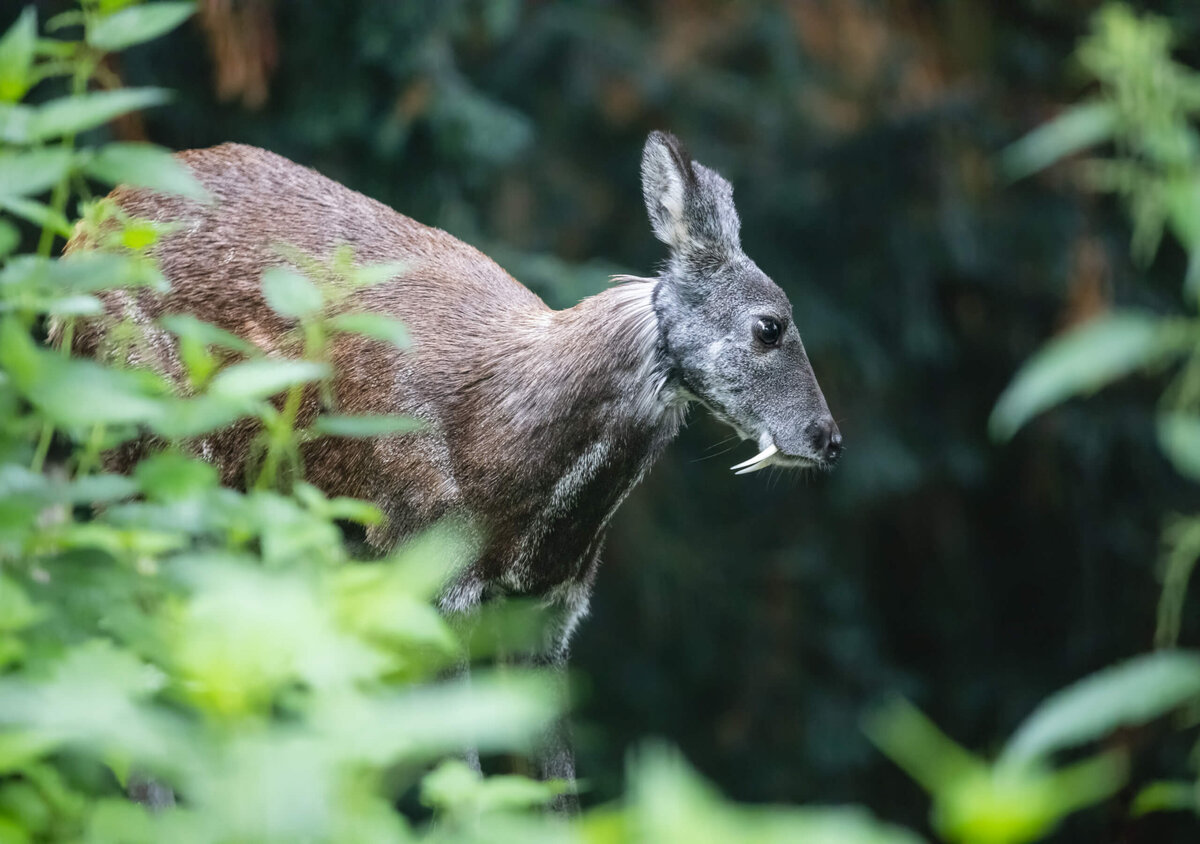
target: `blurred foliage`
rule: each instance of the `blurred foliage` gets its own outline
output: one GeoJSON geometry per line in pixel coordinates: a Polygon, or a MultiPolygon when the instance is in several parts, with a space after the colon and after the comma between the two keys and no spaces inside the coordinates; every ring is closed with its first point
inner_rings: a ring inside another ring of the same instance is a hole
{"type": "MultiPolygon", "coordinates": [[[[894,840],[853,810],[808,817],[804,808],[759,812],[723,802],[671,753],[630,751],[648,732],[670,740],[732,798],[760,803],[856,803],[942,837],[981,841],[1195,840],[1194,732],[1187,666],[1096,678],[1105,701],[1129,695],[1122,678],[1135,677],[1145,706],[1051,707],[1068,683],[1147,649],[1158,606],[1160,639],[1196,645],[1200,621],[1185,610],[1199,532],[1195,423],[1179,386],[1194,352],[1193,316],[1179,311],[1180,279],[1190,305],[1196,262],[1192,137],[1200,10],[1188,0],[1146,2],[1162,19],[1112,7],[1099,16],[1064,74],[1063,62],[1100,3],[1043,0],[258,0],[199,4],[197,20],[117,56],[105,52],[131,31],[111,25],[97,44],[94,26],[107,16],[143,8],[115,1],[87,5],[93,31],[87,50],[31,39],[18,3],[0,10],[0,251],[50,254],[77,209],[94,226],[111,213],[102,203],[71,208],[95,183],[154,178],[161,190],[191,190],[146,140],[184,149],[234,140],[262,145],[316,168],[495,257],[557,308],[599,289],[611,272],[645,272],[660,258],[638,198],[637,152],[649,129],[669,128],[735,183],[746,251],[786,289],[848,450],[835,475],[803,482],[784,475],[734,483],[718,454],[729,434],[702,413],[615,520],[590,619],[579,629],[573,662],[587,679],[579,715],[580,768],[591,787],[585,833],[600,840],[668,840],[666,828],[700,840],[736,829],[771,841],[778,824],[800,840],[894,840]],[[1046,738],[1018,753],[1030,734],[1022,719],[1066,711],[1046,738]],[[961,779],[920,774],[921,758],[966,759],[961,779]],[[1161,529],[1167,563],[1161,601],[1153,566],[1161,529]],[[1065,331],[995,403],[1024,360],[1065,331]],[[180,91],[168,108],[141,109],[166,100],[160,88],[119,89],[122,82],[180,91]],[[934,810],[872,739],[933,796],[934,810]],[[981,755],[953,749],[932,720],[981,755]],[[1099,144],[1105,156],[1079,162],[1074,153],[1099,144]],[[1127,376],[1084,402],[1062,401],[1127,376]],[[898,691],[912,705],[870,704],[898,691]]],[[[270,379],[306,371],[251,368],[231,385],[246,405],[212,390],[220,363],[237,348],[185,319],[167,326],[180,338],[200,390],[185,402],[136,372],[99,371],[26,342],[45,313],[85,313],[97,285],[160,283],[143,257],[158,235],[152,224],[119,220],[118,255],[125,265],[23,264],[11,256],[2,288],[22,330],[4,333],[6,373],[13,360],[24,377],[1,385],[0,442],[23,464],[58,470],[51,430],[72,441],[64,473],[17,477],[0,521],[0,550],[8,560],[39,561],[1,598],[19,630],[4,630],[0,654],[37,632],[37,647],[7,663],[23,676],[25,660],[50,672],[68,654],[53,636],[100,637],[160,672],[159,685],[128,687],[130,705],[186,722],[205,706],[249,707],[267,732],[315,720],[310,666],[271,666],[242,702],[221,681],[190,698],[176,688],[173,646],[145,621],[159,606],[187,607],[211,588],[261,607],[263,573],[292,582],[288,541],[335,530],[321,497],[294,481],[294,432],[278,421],[247,495],[207,487],[203,467],[177,455],[131,479],[108,478],[95,469],[99,452],[134,424],[153,424],[170,440],[218,420],[214,413],[270,413],[270,379]],[[233,573],[221,587],[193,574],[196,552],[229,555],[233,573]],[[25,546],[56,524],[70,537],[25,546]],[[182,485],[159,501],[142,484],[182,485]]],[[[444,820],[421,833],[453,840],[549,839],[570,834],[507,808],[548,793],[526,780],[479,780],[451,759],[418,789],[444,820]]],[[[52,770],[72,789],[50,814],[120,790],[84,737],[48,750],[13,741],[34,773],[5,774],[13,796],[57,793],[52,770]]],[[[336,558],[313,562],[304,586],[280,587],[282,617],[301,612],[368,650],[405,655],[411,646],[351,627],[326,579],[345,568],[336,558]]],[[[325,325],[304,280],[324,295],[347,276],[335,267],[296,266],[299,280],[272,280],[281,306],[309,313],[322,330],[351,330],[405,342],[398,326],[325,325]]],[[[442,748],[356,773],[347,801],[374,795],[363,816],[417,781],[442,748]]],[[[435,624],[411,656],[358,695],[425,692],[418,683],[451,647],[435,624]]],[[[173,838],[124,801],[101,808],[130,837],[140,823],[145,841],[173,838]]],[[[254,769],[266,746],[213,739],[223,763],[254,769]]],[[[190,670],[254,674],[254,655],[225,667],[218,654],[188,651],[190,670]]],[[[38,0],[40,20],[78,27],[68,0],[38,0]]],[[[298,772],[313,759],[300,739],[277,754],[298,772]]],[[[132,27],[148,37],[179,13],[166,8],[132,27]]],[[[357,566],[368,583],[406,581],[375,565],[357,566]]],[[[138,767],[172,783],[175,772],[147,756],[138,767]]],[[[227,610],[205,600],[190,630],[227,610]]],[[[390,617],[387,602],[360,609],[366,619],[390,617]]]]}
{"type": "MultiPolygon", "coordinates": [[[[432,603],[474,544],[468,526],[446,522],[378,561],[350,560],[338,523],[372,524],[382,515],[366,502],[329,498],[303,481],[298,444],[318,436],[369,436],[413,430],[410,418],[322,415],[306,430],[295,425],[302,390],[329,385],[329,336],[344,330],[407,345],[404,327],[366,314],[327,316],[338,299],[404,271],[397,265],[361,266],[345,248],[323,261],[296,253],[261,280],[269,305],[296,323],[298,358],[270,360],[236,337],[184,315],[161,320],[179,341],[188,390],[178,396],[160,373],[127,367],[119,350],[108,363],[70,357],[72,320],[101,312],[98,291],[166,283],[154,264],[153,248],[167,226],[126,216],[107,200],[90,200],[92,184],[130,182],[206,200],[200,185],[164,149],[146,144],[79,142],[115,118],[165,99],[159,89],[89,89],[112,52],[160,36],[189,17],[189,4],[86,0],[81,9],[52,18],[53,40],[39,37],[35,9],[27,8],[0,40],[0,233],[0,755],[0,841],[183,842],[282,841],[693,841],[696,828],[764,841],[792,841],[815,834],[845,842],[904,842],[912,839],[857,812],[730,807],[674,756],[652,755],[632,768],[642,785],[625,804],[604,807],[571,827],[538,811],[566,786],[513,775],[482,777],[456,758],[469,747],[485,754],[526,753],[559,712],[549,681],[534,671],[507,666],[448,676],[470,653],[432,603]],[[190,439],[249,416],[259,423],[244,492],[219,487],[216,469],[190,455],[190,439]],[[126,477],[103,472],[103,452],[147,435],[161,445],[126,477]],[[101,250],[52,257],[79,195],[81,228],[101,250]],[[409,791],[418,791],[436,822],[396,810],[409,791]],[[27,104],[22,98],[60,80],[68,92],[27,104]],[[20,251],[22,221],[35,224],[35,250],[20,251]],[[48,322],[60,341],[56,349],[37,342],[48,322]]],[[[145,341],[144,330],[127,317],[110,332],[126,349],[145,341]]]]}

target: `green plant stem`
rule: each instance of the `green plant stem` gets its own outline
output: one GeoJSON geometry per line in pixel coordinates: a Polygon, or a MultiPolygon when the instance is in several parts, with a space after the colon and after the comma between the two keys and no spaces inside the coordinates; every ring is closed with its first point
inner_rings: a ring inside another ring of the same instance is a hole
{"type": "Polygon", "coordinates": [[[43,469],[52,439],[54,431],[54,426],[48,422],[43,422],[40,432],[39,437],[30,466],[31,472],[40,473],[43,469]]]}
{"type": "MultiPolygon", "coordinates": [[[[53,437],[54,425],[48,421],[43,421],[30,467],[32,471],[40,473],[43,469],[53,437]]],[[[72,94],[78,95],[83,93],[98,64],[95,56],[90,56],[78,64],[72,77],[72,94]]],[[[71,174],[67,173],[54,187],[51,198],[51,208],[60,216],[65,214],[66,206],[70,193],[71,174]]],[[[48,226],[44,226],[40,234],[36,253],[41,257],[48,258],[52,250],[55,238],[53,230],[48,226]]],[[[62,346],[63,353],[69,356],[73,338],[73,321],[68,321],[62,346]]],[[[75,134],[70,134],[62,139],[62,148],[73,152],[75,145],[75,134]]]]}
{"type": "Polygon", "coordinates": [[[75,472],[76,477],[82,477],[90,473],[98,463],[100,454],[106,431],[106,426],[102,423],[97,423],[93,427],[84,452],[80,459],[75,472]]]}

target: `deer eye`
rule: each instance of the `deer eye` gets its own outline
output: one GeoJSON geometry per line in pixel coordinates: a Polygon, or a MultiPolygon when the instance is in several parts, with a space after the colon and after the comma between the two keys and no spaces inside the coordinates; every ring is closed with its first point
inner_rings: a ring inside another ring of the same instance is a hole
{"type": "Polygon", "coordinates": [[[762,317],[756,323],[753,330],[754,336],[762,343],[767,346],[773,346],[777,344],[782,335],[782,328],[778,320],[772,317],[762,317]]]}

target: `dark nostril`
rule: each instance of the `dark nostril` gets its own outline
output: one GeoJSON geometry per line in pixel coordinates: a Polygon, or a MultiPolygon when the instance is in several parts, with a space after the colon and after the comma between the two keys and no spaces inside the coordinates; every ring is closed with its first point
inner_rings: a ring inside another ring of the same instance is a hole
{"type": "Polygon", "coordinates": [[[842,437],[832,419],[826,419],[821,421],[813,423],[811,427],[811,442],[815,453],[825,460],[834,461],[839,457],[842,449],[842,437]]]}

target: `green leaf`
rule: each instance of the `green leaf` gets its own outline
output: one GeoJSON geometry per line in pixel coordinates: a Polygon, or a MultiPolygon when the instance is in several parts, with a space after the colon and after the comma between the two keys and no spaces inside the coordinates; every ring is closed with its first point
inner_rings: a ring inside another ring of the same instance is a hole
{"type": "Polygon", "coordinates": [[[0,102],[0,142],[12,144],[22,144],[30,142],[30,130],[37,112],[33,107],[20,104],[11,104],[0,102]]]}
{"type": "Polygon", "coordinates": [[[219,485],[219,474],[217,468],[209,463],[174,452],[166,452],[141,460],[133,471],[138,484],[149,500],[171,501],[191,498],[219,485]]]}
{"type": "Polygon", "coordinates": [[[31,762],[43,756],[53,748],[56,742],[46,736],[28,732],[0,731],[0,774],[8,774],[21,769],[31,762]]]}
{"type": "Polygon", "coordinates": [[[322,379],[329,376],[330,370],[327,365],[298,360],[263,359],[240,363],[226,368],[215,377],[210,388],[211,395],[240,399],[261,399],[270,397],[295,385],[322,379]]]}
{"type": "Polygon", "coordinates": [[[1200,795],[1195,782],[1186,782],[1158,781],[1145,786],[1135,797],[1129,812],[1135,818],[1151,813],[1169,811],[1187,811],[1200,814],[1200,795]]]}
{"type": "Polygon", "coordinates": [[[1109,103],[1089,103],[1073,107],[1035,129],[1005,150],[1002,159],[1003,169],[1011,179],[1019,179],[1045,168],[1065,157],[1104,141],[1113,135],[1118,117],[1116,106],[1109,103]]]}
{"type": "Polygon", "coordinates": [[[142,372],[109,369],[91,360],[68,358],[37,346],[18,321],[8,318],[0,326],[0,368],[7,372],[22,395],[58,426],[69,428],[105,423],[147,422],[158,419],[164,412],[164,403],[146,389],[150,383],[164,390],[161,380],[142,372]]]}
{"type": "Polygon", "coordinates": [[[290,268],[284,267],[272,267],[263,272],[262,285],[264,297],[272,309],[282,316],[293,318],[302,318],[319,312],[323,306],[324,300],[320,290],[306,277],[290,268]]]}
{"type": "Polygon", "coordinates": [[[1179,413],[1168,413],[1160,416],[1158,422],[1158,434],[1160,445],[1177,470],[1182,474],[1194,480],[1200,481],[1200,418],[1189,414],[1179,413]]]}
{"type": "Polygon", "coordinates": [[[15,581],[6,575],[0,572],[0,633],[10,633],[24,629],[40,619],[43,614],[40,609],[33,604],[15,581]]]}
{"type": "Polygon", "coordinates": [[[400,415],[321,415],[314,421],[313,430],[321,434],[340,437],[374,437],[402,433],[410,433],[420,430],[424,427],[422,422],[412,417],[400,415]]]}
{"type": "Polygon", "coordinates": [[[237,336],[212,324],[203,321],[190,314],[172,314],[161,317],[159,321],[166,329],[182,339],[193,340],[203,345],[222,348],[248,356],[260,354],[258,348],[237,336]]]}
{"type": "Polygon", "coordinates": [[[20,234],[16,227],[4,220],[0,220],[0,258],[3,258],[11,254],[17,247],[20,241],[20,234]]]}
{"type": "Polygon", "coordinates": [[[896,698],[868,714],[864,722],[864,731],[873,743],[924,788],[933,794],[984,769],[983,763],[948,737],[916,707],[903,698],[896,698]]]}
{"type": "Polygon", "coordinates": [[[17,152],[0,152],[0,195],[15,196],[25,196],[41,193],[52,187],[69,174],[72,166],[72,155],[69,150],[60,148],[49,148],[17,152]]]}
{"type": "Polygon", "coordinates": [[[22,218],[42,228],[47,229],[63,237],[70,237],[72,230],[70,223],[62,214],[40,202],[17,197],[0,195],[0,208],[14,215],[22,218]]]}
{"type": "Polygon", "coordinates": [[[136,257],[104,252],[81,251],[56,259],[32,255],[19,255],[10,260],[0,273],[0,287],[4,287],[9,298],[15,298],[18,293],[45,298],[59,297],[115,287],[130,287],[153,282],[156,278],[147,278],[145,270],[146,263],[136,257]]]}
{"type": "Polygon", "coordinates": [[[0,102],[15,102],[20,100],[32,85],[33,77],[31,73],[37,36],[36,9],[30,5],[25,8],[17,19],[0,40],[0,102]]]}
{"type": "Polygon", "coordinates": [[[1108,798],[1121,787],[1128,775],[1124,758],[1117,754],[1106,754],[1091,758],[1054,773],[1037,765],[1000,765],[975,771],[948,784],[934,796],[933,823],[943,840],[984,844],[1020,844],[1042,840],[1067,815],[1108,798]]]}
{"type": "Polygon", "coordinates": [[[196,11],[192,2],[159,2],[139,5],[120,10],[99,19],[87,32],[87,43],[101,50],[116,51],[157,38],[174,29],[190,17],[196,11]]]}
{"type": "Polygon", "coordinates": [[[406,327],[402,321],[376,313],[359,312],[339,314],[330,320],[330,324],[335,330],[359,335],[389,343],[401,349],[409,349],[411,342],[406,327]]]}
{"type": "Polygon", "coordinates": [[[543,806],[569,787],[561,781],[539,781],[516,775],[496,775],[485,778],[459,759],[444,760],[439,766],[423,778],[421,784],[421,800],[426,805],[443,811],[475,813],[527,809],[543,806]]]}
{"type": "Polygon", "coordinates": [[[226,428],[240,418],[254,414],[258,407],[253,400],[247,399],[203,395],[193,398],[168,400],[166,405],[168,409],[163,416],[149,423],[155,432],[170,439],[192,437],[226,428]]]}
{"type": "Polygon", "coordinates": [[[27,136],[25,140],[33,142],[74,134],[101,126],[124,114],[164,103],[169,99],[170,93],[162,88],[129,88],[119,90],[95,92],[79,95],[57,98],[38,108],[31,117],[26,128],[27,136]]]}
{"type": "Polygon", "coordinates": [[[409,265],[405,262],[386,262],[377,264],[371,264],[355,267],[350,272],[352,284],[356,287],[369,287],[392,280],[407,272],[409,265]]]}
{"type": "Polygon", "coordinates": [[[1026,362],[998,400],[989,422],[990,433],[997,439],[1008,439],[1034,416],[1075,395],[1089,393],[1119,378],[1160,361],[1171,353],[1181,350],[1190,335],[1189,326],[1138,313],[1124,312],[1101,317],[1050,341],[1026,362]]]}
{"type": "Polygon", "coordinates": [[[1002,761],[1027,761],[1046,757],[1058,750],[1101,738],[1120,727],[1143,724],[1185,704],[1200,699],[1200,655],[1179,651],[1160,651],[1130,660],[1092,675],[1044,700],[1014,734],[1003,754],[1002,761]]]}
{"type": "Polygon", "coordinates": [[[189,168],[167,150],[152,144],[142,143],[110,143],[100,148],[84,169],[87,175],[111,185],[123,184],[186,197],[202,201],[210,201],[211,197],[189,168]]]}

